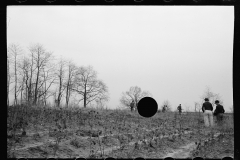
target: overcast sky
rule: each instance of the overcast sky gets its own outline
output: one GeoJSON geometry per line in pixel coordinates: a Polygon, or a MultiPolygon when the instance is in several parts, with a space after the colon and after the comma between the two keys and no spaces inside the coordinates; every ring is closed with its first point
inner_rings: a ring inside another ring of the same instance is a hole
{"type": "Polygon", "coordinates": [[[107,107],[116,108],[120,104],[119,100],[123,91],[127,91],[132,86],[139,86],[143,90],[149,91],[160,107],[164,100],[169,100],[174,109],[181,103],[184,110],[188,105],[190,109],[194,109],[194,101],[200,101],[200,97],[203,93],[206,87],[209,86],[213,92],[221,95],[225,109],[228,110],[233,103],[232,74],[234,11],[234,6],[7,6],[7,13],[8,26],[7,31],[7,43],[18,43],[25,49],[32,43],[41,43],[47,50],[52,51],[54,55],[61,56],[65,59],[70,59],[80,66],[92,65],[94,69],[98,72],[98,78],[104,81],[108,85],[110,96],[110,100],[107,107]]]}

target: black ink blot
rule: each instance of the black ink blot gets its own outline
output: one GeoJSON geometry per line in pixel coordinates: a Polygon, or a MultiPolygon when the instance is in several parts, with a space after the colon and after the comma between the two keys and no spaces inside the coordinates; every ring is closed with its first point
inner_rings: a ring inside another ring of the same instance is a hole
{"type": "Polygon", "coordinates": [[[141,116],[148,118],[151,117],[155,115],[158,109],[158,105],[157,103],[153,98],[149,97],[145,97],[143,98],[139,101],[137,106],[138,112],[141,116]]]}

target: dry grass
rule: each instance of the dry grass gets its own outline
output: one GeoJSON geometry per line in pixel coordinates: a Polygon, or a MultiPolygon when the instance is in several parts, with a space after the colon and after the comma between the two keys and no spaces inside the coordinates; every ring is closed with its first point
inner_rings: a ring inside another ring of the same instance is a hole
{"type": "MultiPolygon", "coordinates": [[[[219,149],[217,142],[224,144],[228,142],[228,150],[222,153],[228,152],[224,155],[233,155],[233,136],[226,133],[233,133],[233,126],[232,115],[225,114],[223,125],[214,127],[210,130],[205,128],[201,113],[189,113],[182,115],[174,112],[158,113],[150,118],[141,117],[137,112],[131,112],[127,110],[115,110],[79,108],[73,108],[63,109],[46,107],[18,106],[13,107],[8,107],[7,129],[8,139],[8,157],[42,158],[49,157],[72,158],[72,157],[99,158],[104,157],[133,158],[131,157],[160,158],[172,151],[177,149],[183,145],[187,145],[193,142],[197,144],[206,139],[212,134],[221,133],[223,136],[222,141],[211,141],[205,146],[210,146],[213,148],[219,149]]],[[[205,157],[212,157],[220,155],[216,152],[203,152],[199,147],[190,152],[193,157],[204,154],[205,157]]]]}

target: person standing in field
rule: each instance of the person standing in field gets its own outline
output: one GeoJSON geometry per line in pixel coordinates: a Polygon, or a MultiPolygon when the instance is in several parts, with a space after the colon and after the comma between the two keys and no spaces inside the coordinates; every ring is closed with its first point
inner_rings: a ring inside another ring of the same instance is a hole
{"type": "Polygon", "coordinates": [[[206,127],[213,126],[213,112],[212,114],[213,108],[211,103],[210,103],[208,98],[203,99],[205,100],[205,101],[202,106],[202,110],[204,115],[204,122],[206,127]]]}
{"type": "Polygon", "coordinates": [[[215,115],[217,119],[217,123],[220,124],[222,123],[223,119],[223,115],[225,112],[225,111],[222,105],[219,104],[219,100],[216,100],[215,103],[217,105],[215,111],[214,110],[214,115],[215,115]]]}
{"type": "Polygon", "coordinates": [[[130,108],[132,112],[134,108],[134,101],[132,100],[131,104],[130,102],[130,108]]]}
{"type": "Polygon", "coordinates": [[[180,103],[178,107],[177,108],[177,109],[179,112],[180,115],[182,112],[182,108],[180,103]]]}
{"type": "Polygon", "coordinates": [[[162,109],[162,112],[165,112],[166,110],[166,105],[164,105],[162,109]]]}

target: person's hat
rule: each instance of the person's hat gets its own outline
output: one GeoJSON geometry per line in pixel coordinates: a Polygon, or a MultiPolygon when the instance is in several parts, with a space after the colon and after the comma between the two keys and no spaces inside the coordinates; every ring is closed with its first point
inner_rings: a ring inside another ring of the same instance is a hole
{"type": "Polygon", "coordinates": [[[209,99],[207,98],[203,99],[206,101],[209,101],[209,99]]]}
{"type": "Polygon", "coordinates": [[[215,104],[218,104],[219,102],[219,100],[217,100],[216,99],[215,104]]]}

